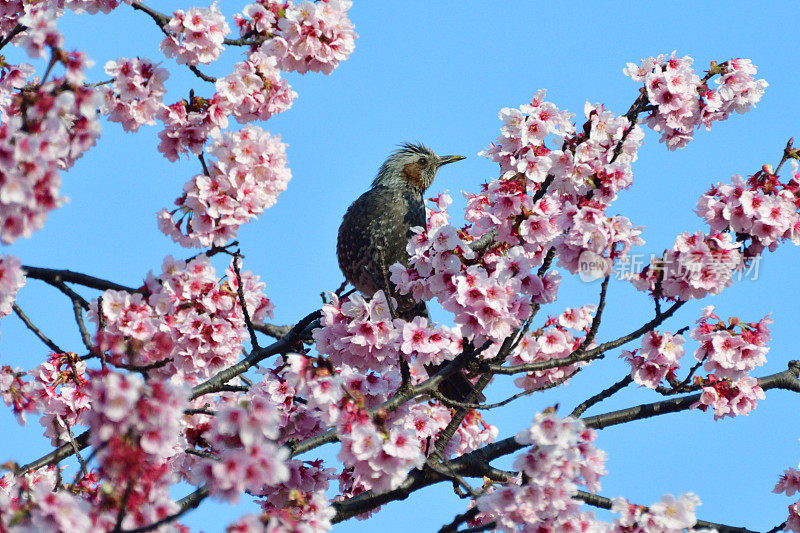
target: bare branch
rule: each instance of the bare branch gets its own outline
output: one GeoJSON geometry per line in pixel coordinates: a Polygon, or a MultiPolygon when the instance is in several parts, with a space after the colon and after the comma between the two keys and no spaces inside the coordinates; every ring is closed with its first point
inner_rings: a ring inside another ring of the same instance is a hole
{"type": "Polygon", "coordinates": [[[22,310],[17,303],[13,303],[12,308],[17,315],[31,332],[32,332],[52,351],[56,353],[66,353],[57,345],[36,326],[33,323],[27,315],[22,310]]]}
{"type": "Polygon", "coordinates": [[[73,272],[69,270],[62,270],[45,268],[23,265],[23,269],[27,277],[47,282],[53,284],[60,282],[65,282],[74,283],[102,291],[109,290],[115,290],[133,293],[137,292],[137,289],[132,288],[103,279],[80,273],[73,272]]]}

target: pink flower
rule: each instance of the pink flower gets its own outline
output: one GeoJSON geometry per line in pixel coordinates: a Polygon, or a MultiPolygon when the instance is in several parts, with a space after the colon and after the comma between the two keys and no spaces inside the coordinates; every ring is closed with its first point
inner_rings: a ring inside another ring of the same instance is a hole
{"type": "Polygon", "coordinates": [[[171,211],[163,210],[158,214],[159,228],[177,242],[186,247],[205,247],[224,244],[235,237],[240,226],[252,220],[276,202],[278,195],[286,189],[291,174],[286,161],[286,146],[277,135],[273,136],[255,126],[246,126],[240,130],[214,136],[214,143],[208,150],[209,154],[217,158],[208,164],[209,175],[200,174],[184,185],[184,194],[174,202],[180,207],[171,211]]]}
{"type": "MultiPolygon", "coordinates": [[[[257,18],[251,20],[241,19],[240,31],[245,32],[250,28],[260,33],[264,31],[277,34],[261,46],[260,51],[276,58],[281,69],[303,73],[310,71],[329,74],[338,66],[339,62],[347,59],[354,48],[354,40],[357,36],[346,13],[353,3],[348,0],[327,0],[323,2],[303,1],[297,4],[287,3],[285,10],[277,20],[277,32],[273,31],[272,18],[261,9],[251,8],[248,14],[257,18]]],[[[272,2],[259,2],[270,10],[272,2]]]]}
{"type": "Polygon", "coordinates": [[[0,255],[0,318],[6,316],[12,312],[12,305],[16,298],[18,291],[26,284],[26,278],[19,259],[15,256],[7,255],[4,257],[0,255]]]}
{"type": "Polygon", "coordinates": [[[138,58],[132,59],[121,58],[106,63],[105,72],[114,78],[111,86],[103,86],[98,89],[103,96],[102,112],[109,115],[109,120],[116,122],[121,122],[125,131],[137,131],[142,124],[154,125],[156,115],[163,106],[162,97],[166,90],[163,84],[169,75],[167,70],[159,67],[146,58],[138,58]]]}
{"type": "Polygon", "coordinates": [[[667,332],[661,333],[654,331],[650,331],[643,336],[641,350],[635,350],[634,352],[624,351],[621,356],[632,366],[631,375],[637,384],[655,389],[665,378],[674,376],[674,372],[680,367],[679,360],[684,354],[683,345],[685,341],[682,335],[673,335],[667,332]]]}
{"type": "Polygon", "coordinates": [[[800,492],[800,470],[793,468],[788,469],[781,475],[772,492],[777,493],[784,493],[788,496],[792,496],[796,492],[800,492]]]}
{"type": "Polygon", "coordinates": [[[237,121],[244,124],[255,120],[268,120],[272,115],[280,113],[288,109],[297,95],[280,75],[276,59],[260,52],[253,52],[248,57],[246,61],[238,63],[234,66],[234,72],[217,80],[216,85],[218,93],[222,99],[230,109],[237,121]]]}
{"type": "Polygon", "coordinates": [[[230,28],[215,3],[208,8],[191,7],[188,11],[180,10],[174,12],[173,17],[165,27],[165,31],[170,34],[161,41],[160,48],[167,57],[176,57],[179,64],[195,65],[199,63],[210,63],[219,57],[223,49],[222,44],[225,36],[230,32],[230,28]]]}

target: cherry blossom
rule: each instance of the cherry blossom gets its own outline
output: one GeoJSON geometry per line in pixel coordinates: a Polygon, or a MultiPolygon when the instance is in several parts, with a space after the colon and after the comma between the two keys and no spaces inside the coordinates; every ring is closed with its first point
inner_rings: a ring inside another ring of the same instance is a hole
{"type": "Polygon", "coordinates": [[[756,67],[747,59],[732,59],[720,64],[713,63],[708,76],[701,80],[692,67],[693,59],[688,56],[679,59],[673,51],[671,56],[662,55],[643,59],[641,65],[629,63],[624,73],[636,81],[643,82],[649,102],[657,107],[646,119],[648,126],[661,134],[661,140],[671,150],[684,147],[693,138],[694,130],[703,124],[709,130],[713,121],[726,119],[732,112],[743,113],[756,105],[768,85],[766,80],[755,80],[756,67]],[[706,82],[714,75],[720,75],[715,80],[719,87],[710,90],[706,82]]]}
{"type": "Polygon", "coordinates": [[[101,12],[107,14],[118,7],[122,3],[131,5],[134,0],[65,0],[64,7],[78,13],[86,12],[90,14],[96,14],[97,12],[101,12]]]}
{"type": "Polygon", "coordinates": [[[248,56],[247,60],[236,64],[234,68],[234,72],[217,80],[216,85],[219,94],[239,123],[246,123],[256,120],[268,120],[272,115],[280,113],[288,109],[297,95],[280,75],[276,59],[260,52],[253,52],[248,56]]]}
{"type": "Polygon", "coordinates": [[[223,39],[231,31],[225,19],[214,2],[209,8],[192,7],[186,11],[180,9],[174,12],[173,16],[164,28],[168,35],[162,40],[160,47],[167,57],[175,57],[179,64],[195,65],[199,63],[207,64],[217,59],[223,51],[223,39]]]}
{"type": "Polygon", "coordinates": [[[631,375],[637,384],[655,389],[665,378],[674,377],[676,370],[680,367],[679,360],[684,354],[683,345],[686,339],[681,335],[673,335],[667,332],[659,333],[654,330],[646,333],[642,338],[641,348],[632,352],[625,350],[621,355],[631,366],[631,375]]]}
{"type": "Polygon", "coordinates": [[[697,523],[695,511],[701,500],[693,493],[680,494],[677,498],[670,494],[664,495],[660,501],[653,504],[648,508],[630,503],[623,498],[614,498],[611,511],[622,515],[612,523],[615,528],[611,531],[646,531],[656,533],[669,533],[688,529],[688,531],[704,531],[691,528],[697,523]]]}
{"type": "MultiPolygon", "coordinates": [[[[104,328],[97,332],[95,339],[99,350],[107,351],[110,363],[144,366],[159,363],[150,372],[177,380],[193,382],[209,377],[237,360],[247,335],[237,292],[238,282],[232,268],[227,271],[227,280],[219,280],[207,256],[201,255],[187,263],[168,257],[164,260],[161,274],[157,277],[151,273],[146,280],[143,292],[131,294],[123,291],[106,290],[101,300],[92,302],[90,319],[100,325],[101,315],[104,328]],[[193,296],[202,293],[202,297],[193,296]]],[[[271,315],[273,305],[262,293],[265,284],[247,270],[241,273],[246,303],[250,317],[257,321],[271,315]]]]}
{"type": "Polygon", "coordinates": [[[109,120],[116,122],[121,122],[125,131],[134,132],[138,130],[140,126],[146,124],[151,125],[155,124],[155,117],[163,106],[162,97],[166,92],[164,84],[169,75],[168,71],[147,59],[138,57],[132,59],[122,58],[107,62],[105,66],[105,72],[113,77],[113,82],[111,86],[103,86],[98,89],[103,98],[102,113],[109,115],[109,120]]]}
{"type": "Polygon", "coordinates": [[[285,190],[291,175],[286,159],[286,146],[277,135],[273,136],[256,126],[246,126],[240,130],[214,136],[214,142],[207,152],[216,159],[208,163],[208,173],[197,175],[184,185],[184,195],[174,201],[179,207],[171,211],[163,210],[158,213],[159,229],[185,247],[222,245],[234,238],[240,226],[250,221],[275,203],[279,194],[285,190]]]}
{"type": "Polygon", "coordinates": [[[579,504],[573,498],[580,486],[585,486],[591,493],[600,490],[599,477],[605,474],[605,453],[595,447],[592,443],[596,437],[593,430],[585,428],[580,420],[569,418],[562,419],[553,413],[538,413],[531,426],[517,434],[516,441],[521,444],[531,446],[518,455],[513,466],[524,474],[524,483],[518,478],[478,498],[477,505],[482,513],[481,522],[495,521],[497,529],[509,532],[519,531],[519,527],[547,527],[557,530],[581,519],[593,521],[589,516],[582,516],[579,504]]]}
{"type": "Polygon", "coordinates": [[[756,407],[758,400],[762,400],[766,397],[756,378],[748,377],[743,377],[736,380],[722,379],[720,380],[712,377],[707,380],[707,385],[703,387],[700,399],[691,407],[698,408],[704,411],[710,407],[714,408],[714,416],[715,420],[726,417],[733,417],[747,414],[756,407]]]}
{"type": "MultiPolygon", "coordinates": [[[[82,53],[59,53],[56,57],[65,68],[65,75],[47,82],[29,86],[26,91],[4,101],[0,113],[4,118],[0,128],[0,240],[7,245],[22,237],[27,237],[42,227],[49,211],[60,206],[64,200],[59,191],[61,183],[59,171],[67,169],[89,149],[94,145],[100,132],[96,109],[98,105],[97,94],[93,89],[81,83],[84,70],[90,63],[82,53]]],[[[9,80],[7,88],[19,88],[27,69],[21,69],[9,80]]]]}
{"type": "Polygon", "coordinates": [[[245,36],[258,35],[266,36],[267,40],[258,49],[265,54],[275,57],[280,68],[287,71],[331,73],[341,61],[346,60],[354,49],[354,41],[357,36],[346,13],[353,4],[348,0],[326,0],[318,2],[304,1],[297,3],[272,0],[259,0],[255,3],[248,5],[236,19],[241,34],[245,36]]]}
{"type": "Polygon", "coordinates": [[[64,11],[56,7],[55,3],[48,2],[24,3],[24,14],[18,18],[18,23],[26,27],[25,31],[15,38],[16,42],[26,50],[30,57],[44,57],[46,48],[59,48],[63,46],[64,39],[57,27],[57,20],[64,11]]]}
{"type": "Polygon", "coordinates": [[[279,447],[275,442],[279,436],[279,412],[267,396],[257,393],[248,395],[237,404],[221,407],[212,419],[205,439],[217,457],[203,460],[193,470],[192,480],[197,484],[205,483],[212,495],[236,503],[245,490],[255,491],[264,486],[275,485],[289,480],[290,473],[285,461],[288,457],[288,449],[279,447]]]}
{"type": "Polygon", "coordinates": [[[18,291],[26,284],[26,278],[19,259],[11,254],[4,256],[0,256],[0,318],[9,315],[12,311],[12,305],[16,298],[18,291]]]}
{"type": "Polygon", "coordinates": [[[694,298],[702,298],[709,294],[718,294],[726,287],[732,284],[735,271],[743,266],[743,258],[738,249],[740,244],[728,233],[718,233],[707,235],[699,231],[693,234],[683,233],[678,236],[672,249],[666,251],[661,258],[652,258],[649,265],[640,272],[631,276],[630,280],[637,289],[649,291],[660,297],[684,301],[694,298]],[[656,287],[660,286],[657,294],[656,287]]]}
{"type": "Polygon", "coordinates": [[[708,306],[704,317],[697,321],[698,325],[691,333],[691,337],[699,342],[700,346],[694,353],[696,360],[704,363],[704,369],[718,378],[735,381],[748,375],[751,370],[766,363],[767,344],[771,337],[768,325],[773,322],[767,315],[757,323],[743,323],[737,318],[731,318],[727,324],[719,320],[713,313],[713,306],[708,306]],[[708,323],[711,318],[718,319],[717,323],[708,323]]]}

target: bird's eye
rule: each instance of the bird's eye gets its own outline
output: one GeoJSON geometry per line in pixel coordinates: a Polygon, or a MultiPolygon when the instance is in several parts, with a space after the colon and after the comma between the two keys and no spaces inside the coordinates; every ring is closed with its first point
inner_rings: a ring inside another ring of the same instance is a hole
{"type": "Polygon", "coordinates": [[[424,157],[420,157],[417,164],[424,165],[427,163],[427,159],[424,157]]]}

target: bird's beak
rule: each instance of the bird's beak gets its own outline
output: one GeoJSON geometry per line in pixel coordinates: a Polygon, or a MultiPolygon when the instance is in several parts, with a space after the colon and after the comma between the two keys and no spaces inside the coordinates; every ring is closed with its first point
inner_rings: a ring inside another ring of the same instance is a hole
{"type": "Polygon", "coordinates": [[[439,166],[466,159],[464,156],[458,155],[449,155],[445,156],[441,156],[439,166]]]}

